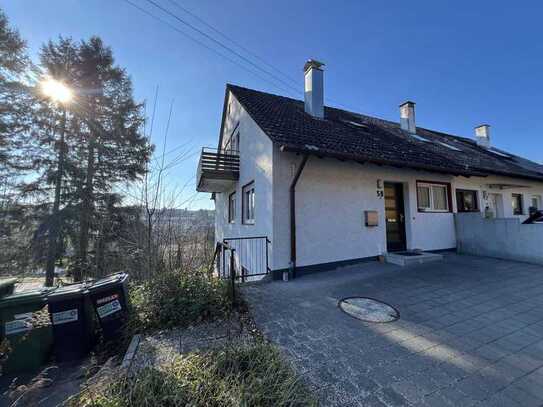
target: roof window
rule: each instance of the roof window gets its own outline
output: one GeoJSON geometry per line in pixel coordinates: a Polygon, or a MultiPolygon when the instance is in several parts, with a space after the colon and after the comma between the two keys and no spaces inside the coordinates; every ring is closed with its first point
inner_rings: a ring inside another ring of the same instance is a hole
{"type": "Polygon", "coordinates": [[[368,128],[368,126],[362,123],[350,120],[341,119],[341,120],[343,123],[358,127],[363,128],[368,128]]]}
{"type": "Polygon", "coordinates": [[[462,150],[456,147],[440,141],[437,141],[435,142],[451,150],[458,151],[462,151],[462,150]]]}
{"type": "Polygon", "coordinates": [[[498,156],[505,158],[512,158],[512,156],[503,152],[497,150],[493,148],[488,148],[487,150],[492,153],[498,156]]]}
{"type": "Polygon", "coordinates": [[[412,137],[419,141],[424,142],[429,142],[431,141],[423,137],[416,134],[410,134],[410,137],[412,137]]]}

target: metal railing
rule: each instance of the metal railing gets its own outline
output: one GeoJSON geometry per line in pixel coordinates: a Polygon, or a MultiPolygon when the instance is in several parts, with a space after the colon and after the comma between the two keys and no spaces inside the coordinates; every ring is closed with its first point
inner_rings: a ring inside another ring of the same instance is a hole
{"type": "MultiPolygon", "coordinates": [[[[236,275],[236,279],[242,282],[253,281],[257,280],[261,277],[270,273],[269,260],[269,250],[270,240],[265,236],[259,236],[255,237],[250,237],[228,238],[223,239],[223,242],[235,250],[229,254],[234,257],[234,264],[236,275]]],[[[231,259],[225,259],[226,262],[231,259]]]]}
{"type": "Polygon", "coordinates": [[[235,249],[231,247],[227,244],[222,242],[217,242],[210,269],[210,274],[213,274],[213,271],[216,271],[218,277],[223,279],[227,278],[231,281],[230,287],[232,306],[235,306],[236,302],[236,273],[231,273],[227,276],[225,272],[226,268],[225,257],[225,252],[230,252],[230,261],[228,267],[229,270],[235,270],[235,265],[234,261],[235,257],[235,249]]]}
{"type": "Polygon", "coordinates": [[[231,150],[222,150],[207,148],[203,148],[200,157],[197,173],[197,186],[202,189],[202,192],[210,192],[202,185],[202,180],[213,180],[236,181],[239,179],[240,160],[239,152],[231,150]]]}
{"type": "Polygon", "coordinates": [[[215,273],[219,278],[226,279],[231,279],[242,282],[255,281],[270,273],[269,260],[269,250],[270,240],[265,236],[259,236],[257,237],[227,238],[217,243],[210,271],[215,273]]]}

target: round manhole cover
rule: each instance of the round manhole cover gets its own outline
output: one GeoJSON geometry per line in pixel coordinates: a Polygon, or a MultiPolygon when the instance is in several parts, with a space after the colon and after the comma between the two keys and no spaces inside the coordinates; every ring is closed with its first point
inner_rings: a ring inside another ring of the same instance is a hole
{"type": "Polygon", "coordinates": [[[371,298],[361,297],[351,297],[343,299],[339,302],[340,309],[349,315],[363,321],[381,323],[392,322],[400,318],[399,312],[393,307],[383,302],[371,298]]]}

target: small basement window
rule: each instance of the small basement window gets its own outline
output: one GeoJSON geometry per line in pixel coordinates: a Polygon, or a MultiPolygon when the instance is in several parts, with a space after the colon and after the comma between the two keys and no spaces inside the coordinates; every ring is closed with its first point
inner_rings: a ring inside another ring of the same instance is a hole
{"type": "Polygon", "coordinates": [[[467,190],[457,189],[456,192],[457,208],[458,212],[479,212],[478,198],[477,191],[473,190],[467,190]]]}
{"type": "Polygon", "coordinates": [[[523,207],[523,199],[522,194],[512,194],[512,202],[513,214],[516,215],[523,215],[524,212],[523,207]]]}
{"type": "Polygon", "coordinates": [[[423,182],[417,182],[417,190],[418,210],[422,212],[449,212],[450,208],[449,204],[450,192],[448,184],[423,182]]]}
{"type": "Polygon", "coordinates": [[[229,195],[228,202],[228,222],[231,223],[235,223],[236,213],[236,192],[234,191],[229,195]]]}
{"type": "Polygon", "coordinates": [[[243,201],[242,200],[243,208],[243,224],[255,224],[255,190],[254,181],[242,187],[243,201]]]}

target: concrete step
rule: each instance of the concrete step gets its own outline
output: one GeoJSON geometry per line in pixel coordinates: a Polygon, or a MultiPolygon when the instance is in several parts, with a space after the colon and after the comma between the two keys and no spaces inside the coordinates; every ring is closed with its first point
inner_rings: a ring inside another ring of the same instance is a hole
{"type": "Polygon", "coordinates": [[[385,262],[393,264],[400,266],[406,266],[416,264],[421,264],[429,262],[438,261],[443,260],[443,255],[434,253],[422,252],[417,252],[417,255],[407,255],[399,253],[389,253],[385,254],[385,262]]]}

